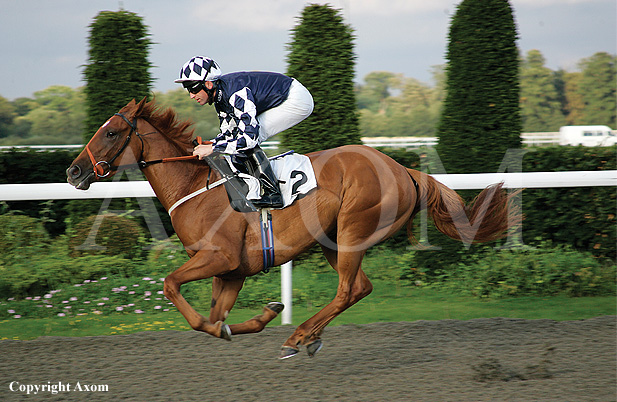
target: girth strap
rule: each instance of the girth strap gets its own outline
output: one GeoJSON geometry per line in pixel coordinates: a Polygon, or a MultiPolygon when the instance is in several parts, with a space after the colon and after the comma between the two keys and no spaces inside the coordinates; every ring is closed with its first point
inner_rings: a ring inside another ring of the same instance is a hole
{"type": "Polygon", "coordinates": [[[270,209],[261,209],[261,215],[260,213],[261,221],[260,223],[261,227],[262,246],[263,258],[263,272],[268,273],[270,267],[274,266],[275,253],[274,252],[274,241],[272,223],[272,217],[270,209]]]}
{"type": "Polygon", "coordinates": [[[187,195],[183,197],[177,201],[169,208],[168,213],[171,216],[172,211],[185,202],[203,193],[224,183],[227,179],[221,179],[210,185],[206,185],[206,186],[187,195]]]}

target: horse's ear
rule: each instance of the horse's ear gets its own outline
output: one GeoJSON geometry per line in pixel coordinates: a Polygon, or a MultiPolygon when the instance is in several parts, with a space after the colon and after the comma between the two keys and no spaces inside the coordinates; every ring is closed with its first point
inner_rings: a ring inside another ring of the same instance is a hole
{"type": "Polygon", "coordinates": [[[142,99],[137,106],[135,115],[138,116],[140,115],[143,109],[147,102],[147,97],[142,98],[142,99]]]}
{"type": "Polygon", "coordinates": [[[132,119],[136,116],[140,115],[143,109],[143,108],[147,102],[147,98],[145,97],[137,104],[135,99],[134,99],[126,106],[133,106],[131,111],[127,118],[132,119]]]}

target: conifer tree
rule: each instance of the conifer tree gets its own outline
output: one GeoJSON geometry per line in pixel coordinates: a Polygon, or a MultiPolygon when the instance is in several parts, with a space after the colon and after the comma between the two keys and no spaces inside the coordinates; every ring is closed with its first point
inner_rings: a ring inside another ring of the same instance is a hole
{"type": "Polygon", "coordinates": [[[148,69],[152,66],[148,60],[149,47],[151,43],[148,37],[147,27],[142,23],[142,18],[134,13],[122,10],[115,12],[107,11],[100,12],[94,19],[90,26],[89,47],[89,59],[84,71],[87,114],[85,125],[84,139],[86,143],[104,122],[132,99],[140,100],[145,96],[149,95],[152,79],[148,69]]]}
{"type": "Polygon", "coordinates": [[[282,133],[282,142],[285,147],[303,153],[330,148],[346,144],[361,143],[353,80],[355,60],[352,28],[343,22],[343,18],[338,11],[327,5],[312,4],[305,7],[297,25],[292,30],[292,40],[288,47],[289,53],[287,57],[288,65],[287,74],[301,82],[312,94],[315,106],[312,114],[306,120],[282,133]]]}
{"type": "MultiPolygon", "coordinates": [[[[462,0],[451,22],[447,54],[448,64],[446,68],[446,95],[437,132],[439,139],[437,151],[447,173],[482,173],[497,172],[508,148],[520,148],[521,120],[519,107],[519,54],[515,43],[517,36],[511,8],[507,0],[462,0]]],[[[463,243],[441,236],[431,224],[428,228],[429,243],[436,249],[419,251],[413,257],[414,264],[434,274],[442,272],[468,258],[463,243]]],[[[469,202],[478,191],[464,191],[458,193],[469,202]]]]}
{"type": "Polygon", "coordinates": [[[445,168],[448,173],[496,172],[508,148],[520,148],[521,121],[519,106],[519,55],[516,44],[517,35],[511,7],[507,0],[462,0],[451,22],[447,55],[447,94],[437,132],[439,139],[437,150],[445,168]]]}

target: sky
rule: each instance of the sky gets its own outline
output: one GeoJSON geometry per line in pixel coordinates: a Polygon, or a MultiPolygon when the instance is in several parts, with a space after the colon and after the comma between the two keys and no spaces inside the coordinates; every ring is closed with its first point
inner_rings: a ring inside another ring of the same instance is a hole
{"type": "MultiPolygon", "coordinates": [[[[432,85],[432,66],[444,64],[449,26],[460,0],[331,0],[327,2],[292,0],[0,0],[0,95],[10,100],[20,97],[32,97],[35,92],[57,84],[76,88],[83,85],[83,65],[87,63],[89,26],[100,11],[124,9],[142,17],[154,43],[150,50],[151,73],[154,79],[153,90],[165,92],[178,87],[173,81],[184,63],[193,56],[202,55],[214,58],[225,72],[244,70],[286,71],[287,44],[291,41],[291,30],[297,23],[303,8],[310,3],[328,4],[339,10],[355,32],[356,81],[360,82],[371,71],[387,71],[404,75],[432,85]]],[[[533,49],[539,49],[546,59],[546,66],[554,70],[577,71],[577,62],[598,52],[617,53],[617,0],[510,0],[519,35],[518,48],[524,54],[533,49]]]]}

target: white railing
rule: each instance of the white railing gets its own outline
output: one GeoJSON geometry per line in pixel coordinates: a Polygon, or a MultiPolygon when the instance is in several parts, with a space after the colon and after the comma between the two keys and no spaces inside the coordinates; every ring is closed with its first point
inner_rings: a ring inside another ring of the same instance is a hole
{"type": "Polygon", "coordinates": [[[363,144],[371,147],[408,148],[433,147],[438,144],[438,137],[363,137],[362,140],[363,144]]]}
{"type": "Polygon", "coordinates": [[[530,146],[535,146],[551,144],[558,145],[559,143],[559,132],[541,132],[537,133],[525,133],[521,134],[522,144],[530,146]]]}
{"type": "MultiPolygon", "coordinates": [[[[471,189],[482,189],[491,184],[503,182],[505,188],[536,188],[617,186],[617,170],[598,171],[541,172],[503,173],[455,174],[436,174],[432,176],[449,187],[456,190],[471,189]]],[[[114,182],[100,182],[93,185],[86,191],[76,189],[68,183],[9,184],[0,184],[0,201],[50,200],[69,199],[90,199],[156,197],[148,181],[116,181],[114,182]]]]}
{"type": "MultiPolygon", "coordinates": [[[[374,148],[380,147],[391,148],[398,148],[413,149],[425,147],[433,147],[437,145],[439,140],[437,137],[362,137],[363,144],[374,148]]],[[[525,133],[521,134],[522,143],[529,146],[554,145],[559,145],[559,132],[549,132],[545,133],[525,133]]],[[[280,141],[266,141],[260,145],[264,149],[278,149],[280,141]]]]}

